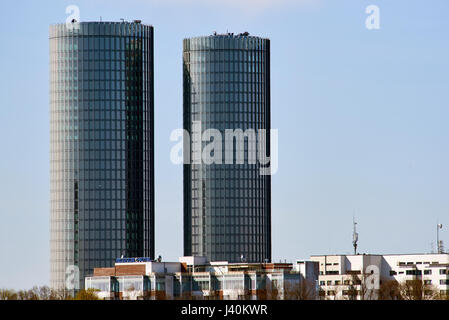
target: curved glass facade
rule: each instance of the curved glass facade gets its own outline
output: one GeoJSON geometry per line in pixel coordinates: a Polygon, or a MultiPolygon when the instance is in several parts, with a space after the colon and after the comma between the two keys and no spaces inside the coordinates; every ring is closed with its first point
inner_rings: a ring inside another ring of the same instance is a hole
{"type": "MultiPolygon", "coordinates": [[[[271,261],[271,176],[260,175],[260,164],[246,161],[242,164],[195,163],[195,141],[191,137],[190,146],[190,157],[192,161],[184,165],[184,256],[192,255],[207,256],[210,261],[220,261],[239,262],[243,260],[249,262],[258,262],[271,261]]],[[[183,44],[184,94],[184,128],[191,136],[209,129],[218,129],[224,139],[226,129],[258,130],[263,129],[267,130],[267,139],[269,143],[270,115],[270,40],[241,34],[239,35],[227,34],[185,39],[183,44]]],[[[249,140],[244,142],[244,151],[248,152],[249,140]]],[[[269,155],[270,147],[268,142],[266,146],[269,155]]],[[[203,149],[205,145],[204,139],[202,145],[203,149]]]]}
{"type": "Polygon", "coordinates": [[[78,266],[80,273],[80,287],[84,285],[84,277],[92,272],[94,267],[109,267],[120,255],[154,257],[154,223],[153,100],[153,27],[137,23],[90,22],[78,24],[79,28],[69,28],[64,24],[50,26],[50,51],[51,183],[51,286],[55,288],[66,288],[66,272],[70,266],[78,266]]]}

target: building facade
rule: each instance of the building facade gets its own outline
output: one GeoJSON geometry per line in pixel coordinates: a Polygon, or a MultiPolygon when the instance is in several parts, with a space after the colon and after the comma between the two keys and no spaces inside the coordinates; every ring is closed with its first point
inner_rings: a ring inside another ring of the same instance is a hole
{"type": "Polygon", "coordinates": [[[383,255],[361,254],[357,255],[332,255],[312,256],[311,261],[317,262],[319,266],[319,291],[321,299],[359,299],[371,300],[395,297],[381,297],[384,290],[392,291],[395,286],[385,287],[389,283],[396,283],[403,286],[401,294],[409,296],[404,298],[417,298],[428,299],[438,297],[447,297],[449,293],[449,254],[417,254],[383,255]],[[417,293],[423,297],[416,297],[417,293]]]}
{"type": "Polygon", "coordinates": [[[231,34],[209,36],[185,39],[183,45],[184,119],[184,128],[190,137],[184,152],[184,255],[206,256],[210,261],[249,262],[271,262],[271,179],[269,174],[261,174],[262,165],[259,158],[255,162],[253,156],[263,154],[270,157],[270,40],[244,34],[237,35],[231,34]],[[221,143],[211,150],[207,146],[210,141],[215,143],[221,139],[221,143]],[[265,132],[266,136],[259,136],[260,132],[265,132]],[[206,161],[204,156],[213,158],[206,161]]]}
{"type": "MultiPolygon", "coordinates": [[[[301,284],[308,280],[315,284],[316,275],[311,279],[306,278],[307,275],[297,271],[292,263],[244,263],[210,262],[204,257],[181,257],[178,262],[171,262],[153,261],[145,258],[117,259],[115,266],[111,268],[95,268],[93,276],[85,277],[85,288],[95,290],[100,299],[137,300],[178,299],[220,300],[296,299],[301,293],[301,284]]],[[[309,292],[309,298],[314,299],[316,295],[314,290],[309,292]]]]}
{"type": "MultiPolygon", "coordinates": [[[[154,146],[153,33],[153,27],[144,25],[137,21],[132,23],[97,22],[79,23],[73,20],[72,24],[58,24],[50,27],[50,53],[51,183],[51,286],[55,288],[68,287],[66,273],[71,273],[82,280],[96,266],[109,266],[117,256],[143,256],[154,257],[154,146]]],[[[71,279],[71,287],[76,289],[77,279],[71,279]]]]}

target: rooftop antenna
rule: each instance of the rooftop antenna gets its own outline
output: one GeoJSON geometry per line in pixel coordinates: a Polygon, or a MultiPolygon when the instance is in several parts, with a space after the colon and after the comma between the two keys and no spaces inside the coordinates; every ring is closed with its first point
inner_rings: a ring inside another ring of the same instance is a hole
{"type": "Polygon", "coordinates": [[[358,237],[358,233],[356,232],[356,228],[357,222],[355,221],[355,217],[353,217],[353,239],[354,255],[358,254],[357,253],[357,247],[358,237]]]}
{"type": "Polygon", "coordinates": [[[443,248],[443,242],[439,240],[439,230],[442,229],[443,224],[437,224],[437,253],[439,254],[443,253],[444,249],[443,248]]]}

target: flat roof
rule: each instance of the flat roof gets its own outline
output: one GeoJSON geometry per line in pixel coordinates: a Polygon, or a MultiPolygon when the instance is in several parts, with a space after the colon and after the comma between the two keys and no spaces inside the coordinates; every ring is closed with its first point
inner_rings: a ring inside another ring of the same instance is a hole
{"type": "Polygon", "coordinates": [[[363,253],[362,253],[354,255],[355,254],[327,254],[315,255],[311,255],[311,257],[315,257],[332,256],[349,256],[353,257],[362,256],[400,256],[423,255],[449,255],[449,253],[411,253],[391,254],[377,254],[363,253]]]}

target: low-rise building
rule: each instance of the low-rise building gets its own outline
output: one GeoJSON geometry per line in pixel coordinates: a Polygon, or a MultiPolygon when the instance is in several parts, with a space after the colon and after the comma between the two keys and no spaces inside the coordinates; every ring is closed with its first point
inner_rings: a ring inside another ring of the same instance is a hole
{"type": "Polygon", "coordinates": [[[312,256],[311,260],[317,262],[319,267],[318,290],[320,298],[325,299],[379,299],[382,287],[389,283],[394,283],[398,285],[410,285],[409,291],[422,291],[423,298],[433,295],[445,296],[449,294],[449,254],[408,254],[392,255],[359,254],[355,255],[328,255],[312,256]],[[417,284],[420,288],[416,288],[417,284]]]}
{"type": "Polygon", "coordinates": [[[145,258],[135,258],[117,259],[114,268],[95,268],[93,276],[85,277],[85,289],[95,289],[101,299],[228,299],[234,300],[241,299],[255,300],[260,299],[294,299],[302,295],[314,299],[316,295],[317,267],[316,263],[299,261],[295,264],[289,263],[244,263],[210,262],[204,257],[181,257],[178,262],[167,262],[155,261],[145,258]],[[305,293],[304,283],[312,284],[305,293]]]}

